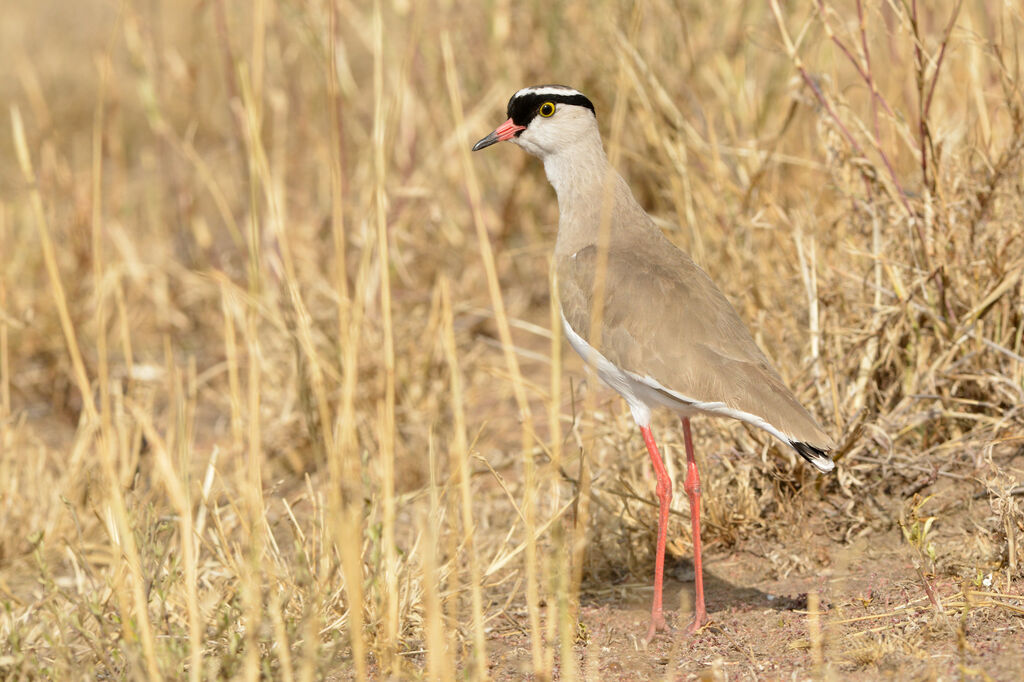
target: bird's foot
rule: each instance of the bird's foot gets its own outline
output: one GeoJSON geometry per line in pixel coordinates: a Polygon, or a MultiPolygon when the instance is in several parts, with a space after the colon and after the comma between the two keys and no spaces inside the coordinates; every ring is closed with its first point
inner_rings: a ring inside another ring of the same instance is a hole
{"type": "Polygon", "coordinates": [[[685,633],[689,636],[695,635],[707,625],[709,621],[706,611],[702,609],[697,613],[695,615],[693,621],[689,624],[685,630],[685,633]]]}
{"type": "Polygon", "coordinates": [[[658,632],[667,632],[671,630],[666,621],[663,614],[652,616],[651,624],[644,642],[649,644],[658,632]]]}

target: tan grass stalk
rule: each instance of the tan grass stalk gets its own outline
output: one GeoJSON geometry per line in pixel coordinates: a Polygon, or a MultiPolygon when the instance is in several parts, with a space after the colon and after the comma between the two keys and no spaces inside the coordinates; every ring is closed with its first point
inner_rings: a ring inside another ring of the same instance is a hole
{"type": "Polygon", "coordinates": [[[175,509],[179,528],[179,545],[184,569],[183,587],[185,591],[189,636],[189,680],[193,682],[201,678],[204,641],[202,637],[202,621],[199,610],[198,591],[198,561],[195,529],[190,501],[188,475],[186,469],[184,482],[176,471],[167,447],[151,421],[149,414],[133,406],[132,414],[141,426],[155,454],[157,468],[171,502],[175,509]]]}
{"type": "Polygon", "coordinates": [[[243,499],[247,514],[248,528],[247,544],[239,578],[246,621],[245,634],[246,643],[245,662],[245,678],[251,682],[259,677],[259,649],[258,632],[262,617],[260,569],[264,552],[264,507],[262,465],[262,434],[260,414],[262,382],[261,362],[262,358],[258,337],[257,312],[251,308],[247,310],[245,338],[248,353],[247,408],[248,427],[243,478],[243,499]]]}
{"type": "MultiPolygon", "coordinates": [[[[320,639],[320,618],[319,609],[321,600],[325,594],[323,588],[319,588],[314,594],[315,599],[306,607],[302,631],[303,639],[297,679],[301,682],[313,682],[316,678],[319,659],[320,639]]],[[[365,680],[365,658],[354,659],[355,680],[365,680]]],[[[317,526],[322,532],[328,528],[322,516],[314,513],[314,517],[317,521],[317,526]]],[[[330,556],[330,552],[323,552],[325,559],[330,556]]],[[[350,628],[353,619],[350,617],[348,621],[350,628]]],[[[330,546],[330,542],[325,542],[323,546],[330,546]]],[[[358,643],[362,644],[362,639],[360,635],[358,643]]],[[[318,509],[322,509],[321,505],[317,504],[318,509]]],[[[353,646],[353,652],[358,650],[353,646]]],[[[361,617],[357,622],[362,623],[361,617]]],[[[334,575],[332,571],[328,574],[334,575]]]]}
{"type": "Polygon", "coordinates": [[[43,256],[66,345],[72,364],[73,378],[80,393],[84,410],[91,423],[96,425],[99,421],[99,417],[72,321],[69,311],[64,287],[61,278],[53,243],[47,222],[42,197],[33,166],[26,139],[23,121],[18,106],[11,106],[10,110],[14,143],[18,161],[25,181],[28,186],[32,211],[43,252],[43,256]]]}
{"type": "Polygon", "coordinates": [[[100,81],[93,121],[92,140],[92,184],[91,188],[92,208],[90,218],[94,292],[96,309],[97,345],[97,382],[99,387],[100,403],[99,407],[104,438],[110,443],[113,435],[110,410],[110,393],[107,348],[107,310],[103,272],[102,229],[103,191],[102,193],[103,163],[102,141],[105,124],[105,110],[106,84],[110,69],[109,59],[99,59],[98,66],[100,81]]]}
{"type": "MultiPolygon", "coordinates": [[[[627,78],[626,60],[622,59],[616,77],[615,97],[612,110],[610,134],[608,138],[608,167],[604,185],[607,189],[603,193],[596,247],[597,251],[592,300],[600,303],[591,310],[589,343],[595,348],[601,348],[601,333],[603,318],[603,307],[614,193],[611,189],[615,181],[627,108],[627,78]]],[[[579,492],[575,514],[575,526],[571,551],[572,574],[569,588],[572,619],[578,618],[580,588],[582,581],[590,515],[591,488],[592,480],[590,459],[582,449],[580,453],[579,492]]],[[[635,37],[643,17],[643,3],[633,5],[629,30],[630,40],[635,37]]],[[[592,390],[587,393],[585,408],[588,415],[593,415],[596,411],[597,392],[592,390]]],[[[587,442],[597,443],[596,421],[589,420],[590,430],[587,442]]]]}
{"type": "Polygon", "coordinates": [[[560,528],[556,527],[550,535],[552,549],[543,556],[541,565],[544,589],[546,590],[546,602],[544,608],[544,634],[547,645],[541,670],[537,671],[537,677],[552,680],[559,640],[558,585],[567,583],[568,565],[564,560],[565,552],[565,543],[560,528]],[[564,577],[557,577],[560,571],[564,577]]]}
{"type": "Polygon", "coordinates": [[[494,255],[482,213],[481,194],[476,174],[470,158],[470,145],[467,139],[460,88],[449,33],[443,32],[441,41],[446,77],[459,149],[459,154],[490,296],[505,359],[512,382],[512,386],[521,421],[521,451],[524,467],[524,501],[522,507],[526,522],[527,544],[526,562],[527,588],[527,607],[530,623],[531,651],[534,669],[541,669],[544,658],[543,649],[544,645],[540,625],[539,594],[534,535],[535,513],[535,480],[532,444],[533,422],[518,361],[515,354],[508,318],[500,289],[494,255]]]}
{"type": "MultiPolygon", "coordinates": [[[[548,404],[548,416],[550,464],[546,472],[551,488],[551,503],[550,512],[554,512],[560,504],[561,481],[560,472],[562,465],[561,400],[562,370],[561,345],[562,334],[560,306],[556,295],[550,295],[549,300],[550,350],[550,372],[548,404]]],[[[550,291],[556,291],[556,284],[551,276],[550,281],[550,291]]],[[[549,272],[554,273],[553,266],[549,260],[549,272]]]]}
{"type": "MultiPolygon", "coordinates": [[[[10,375],[10,357],[8,331],[6,264],[0,267],[0,428],[0,447],[4,447],[7,436],[7,420],[11,412],[10,375]]],[[[6,241],[6,206],[0,201],[0,253],[9,253],[6,241]]]]}
{"type": "Polygon", "coordinates": [[[576,663],[576,652],[575,648],[579,617],[578,592],[573,592],[571,582],[575,577],[572,572],[576,567],[569,567],[563,560],[561,570],[555,570],[557,579],[553,597],[557,605],[557,618],[559,629],[560,655],[560,675],[562,680],[578,680],[578,669],[576,663]]]}
{"type": "Polygon", "coordinates": [[[421,533],[426,539],[423,545],[421,566],[424,594],[425,644],[427,651],[427,675],[429,679],[446,682],[454,679],[450,653],[447,649],[439,587],[442,582],[438,563],[439,532],[443,522],[438,481],[438,465],[432,432],[428,439],[429,481],[429,514],[421,528],[421,533]]]}
{"type": "Polygon", "coordinates": [[[220,281],[221,295],[221,308],[223,313],[224,329],[223,333],[228,374],[228,387],[230,410],[230,420],[232,439],[235,448],[240,452],[244,446],[241,386],[239,376],[238,351],[235,326],[235,311],[230,299],[230,283],[223,277],[220,281]]]}
{"type": "Polygon", "coordinates": [[[475,538],[475,526],[472,513],[472,493],[464,403],[464,394],[454,332],[454,322],[447,279],[442,277],[439,282],[442,311],[441,315],[445,356],[449,368],[451,404],[453,423],[453,442],[450,446],[452,470],[458,473],[464,545],[468,556],[474,662],[478,679],[486,678],[487,673],[486,642],[483,621],[483,601],[478,553],[475,538]]]}
{"type": "Polygon", "coordinates": [[[363,632],[366,622],[364,615],[363,568],[362,548],[363,544],[363,472],[356,430],[356,390],[359,377],[360,343],[364,318],[364,305],[372,249],[367,248],[362,251],[353,294],[351,307],[345,317],[348,323],[342,330],[341,343],[341,364],[343,371],[338,421],[337,425],[340,434],[338,454],[328,452],[328,468],[331,485],[328,492],[331,503],[331,526],[345,581],[345,589],[348,599],[347,624],[357,680],[366,679],[368,646],[363,632]]]}
{"type": "Polygon", "coordinates": [[[819,605],[820,607],[820,599],[817,592],[813,591],[807,594],[808,610],[807,617],[813,676],[817,679],[824,679],[824,659],[819,605]]]}
{"type": "Polygon", "coordinates": [[[248,158],[250,195],[250,300],[246,312],[245,341],[247,349],[247,407],[248,429],[242,486],[248,537],[243,560],[240,564],[239,578],[245,622],[244,676],[250,682],[258,678],[260,669],[259,632],[262,621],[263,561],[266,554],[265,505],[263,490],[263,439],[261,414],[263,375],[263,359],[259,329],[261,314],[257,306],[261,278],[262,264],[259,247],[259,217],[264,213],[259,208],[258,194],[261,184],[266,192],[265,158],[260,141],[260,123],[246,69],[239,68],[248,158]]]}
{"type": "Polygon", "coordinates": [[[125,366],[130,370],[134,367],[134,357],[131,332],[131,328],[128,316],[127,306],[125,301],[124,288],[119,278],[115,283],[115,301],[118,312],[118,320],[119,336],[123,361],[125,366]]]}
{"type": "Polygon", "coordinates": [[[384,635],[382,664],[385,672],[394,668],[399,636],[398,561],[395,539],[396,504],[394,490],[395,388],[395,354],[390,275],[391,261],[387,227],[386,194],[386,163],[385,156],[386,138],[383,65],[384,61],[384,42],[380,0],[376,0],[373,7],[372,30],[374,111],[373,118],[373,169],[374,222],[376,229],[378,262],[380,269],[380,301],[383,338],[382,352],[384,401],[380,408],[379,455],[381,459],[382,531],[382,541],[384,556],[384,635]]]}
{"type": "Polygon", "coordinates": [[[168,135],[164,138],[177,148],[180,152],[192,165],[210,195],[221,221],[228,230],[230,236],[237,247],[242,248],[245,243],[245,239],[234,215],[228,198],[209,165],[190,141],[179,141],[168,135]]]}
{"type": "MultiPolygon", "coordinates": [[[[548,398],[549,464],[543,471],[544,479],[540,484],[549,490],[550,505],[546,513],[550,520],[559,519],[570,508],[571,502],[560,512],[562,480],[561,476],[563,452],[561,421],[561,391],[562,379],[561,340],[562,336],[560,307],[556,293],[557,285],[553,276],[554,270],[552,262],[549,258],[549,289],[552,293],[548,300],[550,336],[549,394],[548,398]]],[[[544,563],[544,586],[547,605],[546,612],[547,621],[544,636],[547,643],[544,659],[538,675],[546,680],[554,677],[554,660],[559,634],[559,620],[557,590],[559,583],[568,585],[569,564],[562,558],[568,555],[564,535],[560,532],[553,532],[550,538],[549,560],[544,563]],[[550,557],[558,557],[553,562],[550,557]]],[[[540,532],[546,533],[551,521],[543,523],[540,532]]]]}
{"type": "Polygon", "coordinates": [[[274,633],[274,647],[280,663],[280,679],[284,682],[294,682],[294,673],[289,641],[281,606],[282,595],[271,593],[268,597],[268,610],[274,633]]]}
{"type": "Polygon", "coordinates": [[[242,85],[251,88],[251,102],[254,107],[252,111],[257,121],[263,121],[264,82],[266,42],[267,18],[267,0],[256,0],[253,3],[251,57],[249,63],[249,72],[250,78],[242,85]]]}
{"type": "Polygon", "coordinates": [[[820,328],[817,283],[817,266],[815,242],[812,236],[809,240],[809,245],[805,254],[802,231],[798,230],[795,236],[799,265],[808,307],[808,319],[810,335],[812,365],[811,370],[816,379],[820,373],[819,361],[820,355],[820,328]]]}
{"type": "Polygon", "coordinates": [[[345,188],[345,167],[342,143],[341,99],[339,94],[338,53],[339,41],[338,34],[338,9],[336,0],[327,0],[328,10],[327,34],[324,39],[328,47],[327,84],[329,153],[331,204],[331,229],[335,269],[334,286],[338,296],[338,310],[339,338],[343,338],[346,331],[345,327],[349,302],[346,233],[344,206],[345,188]]]}
{"type": "MultiPolygon", "coordinates": [[[[665,670],[665,682],[672,682],[677,677],[678,667],[684,654],[684,649],[686,645],[686,639],[681,637],[673,637],[672,645],[668,656],[668,660],[665,670]]],[[[686,589],[682,589],[679,593],[679,614],[687,614],[693,612],[693,602],[690,591],[686,589]]],[[[736,642],[730,642],[739,649],[743,649],[736,642]]]]}

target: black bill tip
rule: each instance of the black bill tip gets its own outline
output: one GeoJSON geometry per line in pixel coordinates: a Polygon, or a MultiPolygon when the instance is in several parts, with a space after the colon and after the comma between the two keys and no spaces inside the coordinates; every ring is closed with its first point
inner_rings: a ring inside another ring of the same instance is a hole
{"type": "Polygon", "coordinates": [[[471,151],[478,151],[497,143],[500,139],[496,131],[491,133],[474,144],[471,151]]]}

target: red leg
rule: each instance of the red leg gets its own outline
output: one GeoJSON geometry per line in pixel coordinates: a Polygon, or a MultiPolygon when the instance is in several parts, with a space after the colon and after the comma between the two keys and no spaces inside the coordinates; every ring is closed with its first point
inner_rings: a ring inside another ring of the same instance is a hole
{"type": "Polygon", "coordinates": [[[683,417],[682,421],[687,459],[687,474],[684,487],[690,501],[692,530],[694,551],[695,591],[695,600],[694,619],[686,631],[691,634],[696,633],[707,621],[707,615],[704,601],[702,567],[700,528],[700,504],[701,490],[698,470],[695,459],[689,418],[683,417]]]}
{"type": "Polygon", "coordinates": [[[656,561],[653,602],[650,628],[647,637],[647,641],[651,640],[656,632],[667,629],[666,621],[663,614],[662,599],[664,564],[664,556],[666,541],[669,509],[672,493],[672,483],[659,452],[649,426],[641,426],[641,430],[654,468],[657,479],[656,492],[659,499],[659,523],[656,554],[656,561]]]}

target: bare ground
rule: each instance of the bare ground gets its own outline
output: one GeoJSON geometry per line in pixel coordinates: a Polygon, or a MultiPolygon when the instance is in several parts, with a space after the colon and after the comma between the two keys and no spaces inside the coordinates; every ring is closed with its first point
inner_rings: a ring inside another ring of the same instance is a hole
{"type": "MultiPolygon", "coordinates": [[[[839,679],[978,679],[1019,680],[1024,664],[1024,580],[1007,583],[995,576],[989,588],[951,574],[929,579],[941,608],[941,616],[931,602],[896,531],[836,548],[824,537],[796,551],[812,551],[826,559],[810,573],[772,579],[773,562],[744,550],[705,556],[705,587],[710,623],[693,637],[681,632],[691,618],[680,611],[667,616],[675,631],[658,635],[648,646],[644,642],[649,620],[650,585],[633,582],[599,588],[591,585],[584,595],[576,654],[585,679],[805,679],[817,673],[839,679]],[[822,666],[815,670],[808,613],[808,594],[819,595],[822,666]],[[971,605],[964,607],[964,589],[972,590],[971,605]]],[[[518,680],[529,668],[530,650],[522,612],[494,630],[490,643],[494,648],[491,673],[499,680],[518,680]]],[[[666,569],[666,604],[692,604],[692,564],[679,558],[666,569]]]]}

